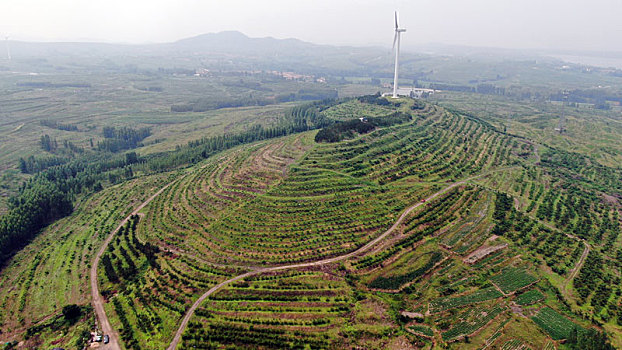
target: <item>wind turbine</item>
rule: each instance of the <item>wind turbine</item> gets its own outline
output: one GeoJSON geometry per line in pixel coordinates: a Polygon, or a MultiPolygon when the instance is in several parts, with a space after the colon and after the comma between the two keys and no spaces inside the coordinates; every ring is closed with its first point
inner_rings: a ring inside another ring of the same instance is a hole
{"type": "Polygon", "coordinates": [[[7,53],[7,59],[10,60],[11,60],[10,50],[9,48],[9,44],[8,39],[9,41],[9,36],[5,36],[5,42],[7,53]]]}
{"type": "Polygon", "coordinates": [[[560,118],[558,122],[558,127],[554,130],[557,131],[562,135],[565,130],[565,116],[564,109],[565,103],[568,98],[568,91],[563,91],[561,112],[560,118]]]}
{"type": "Polygon", "coordinates": [[[395,67],[394,80],[393,93],[392,98],[397,98],[398,97],[397,93],[398,89],[398,73],[399,59],[400,41],[401,33],[407,30],[399,27],[398,22],[398,15],[396,10],[395,12],[395,34],[393,44],[393,48],[395,51],[395,67]],[[397,43],[397,50],[396,47],[396,41],[397,43]]]}

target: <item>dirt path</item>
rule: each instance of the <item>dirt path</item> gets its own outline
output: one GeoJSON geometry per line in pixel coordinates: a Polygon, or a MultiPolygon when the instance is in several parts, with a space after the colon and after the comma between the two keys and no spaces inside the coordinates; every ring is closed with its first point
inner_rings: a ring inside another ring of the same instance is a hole
{"type": "Polygon", "coordinates": [[[536,165],[540,164],[541,160],[541,158],[539,152],[539,145],[536,143],[528,139],[524,138],[519,138],[519,141],[526,143],[532,146],[533,148],[533,152],[536,159],[535,162],[536,165]]]}
{"type": "Polygon", "coordinates": [[[536,164],[540,164],[541,162],[541,158],[538,151],[538,145],[532,142],[530,142],[534,149],[534,154],[536,158],[536,164]]]}
{"type": "Polygon", "coordinates": [[[564,284],[562,292],[562,295],[565,295],[567,292],[567,288],[570,283],[571,283],[578,273],[582,267],[590,251],[590,246],[586,241],[581,239],[585,246],[585,248],[579,260],[573,269],[568,276],[564,284]]]}
{"type": "MultiPolygon", "coordinates": [[[[298,268],[319,266],[341,261],[356,256],[369,250],[389,235],[394,232],[407,216],[414,210],[426,204],[422,202],[418,202],[405,210],[389,229],[362,247],[354,251],[344,255],[312,262],[262,268],[239,275],[218,284],[210,289],[199,298],[188,310],[184,316],[176,333],[167,350],[175,350],[188,323],[194,312],[205,299],[226,285],[244,278],[267,272],[277,271],[298,268]]],[[[464,180],[453,183],[426,198],[425,202],[432,200],[455,187],[465,184],[470,181],[489,174],[490,172],[471,177],[464,180]]],[[[505,168],[496,170],[496,171],[505,170],[505,168]]]]}
{"type": "Polygon", "coordinates": [[[568,237],[575,240],[579,241],[583,243],[585,247],[583,252],[580,258],[575,265],[575,266],[571,271],[565,281],[561,291],[562,295],[568,299],[570,299],[567,294],[567,287],[573,280],[581,269],[588,255],[591,250],[591,247],[587,241],[572,234],[564,232],[558,228],[552,225],[540,220],[532,215],[527,215],[532,219],[550,229],[556,231],[562,232],[568,237]]]}
{"type": "MultiPolygon", "coordinates": [[[[264,268],[258,267],[251,267],[253,270],[224,281],[213,287],[201,296],[187,311],[173,340],[167,349],[175,349],[178,344],[182,334],[193,313],[204,300],[227,284],[234,282],[247,277],[267,272],[306,267],[319,266],[344,260],[368,251],[378,243],[396,230],[410,212],[425,204],[420,202],[410,207],[405,210],[391,227],[381,235],[376,238],[357,250],[344,255],[312,262],[264,268]]],[[[105,240],[94,258],[90,272],[90,281],[91,285],[92,301],[97,318],[99,329],[105,334],[109,335],[110,339],[109,344],[101,344],[99,348],[104,349],[121,350],[118,340],[119,336],[118,332],[111,326],[105,312],[103,300],[99,291],[99,287],[97,281],[97,268],[102,255],[118,230],[129,221],[132,215],[138,215],[141,210],[171,185],[176,180],[174,180],[161,188],[153,195],[138,206],[135,210],[119,223],[119,224],[108,236],[105,240]]],[[[511,167],[494,170],[453,183],[447,186],[441,190],[426,198],[426,202],[439,196],[455,187],[465,184],[470,181],[487,175],[493,172],[506,170],[511,167]]]]}
{"type": "Polygon", "coordinates": [[[173,181],[163,187],[157,192],[149,198],[143,202],[130,214],[110,233],[97,253],[91,267],[90,274],[90,279],[92,295],[92,301],[97,318],[100,330],[105,334],[109,335],[111,341],[107,344],[102,343],[99,348],[104,349],[121,350],[120,346],[118,342],[119,336],[118,332],[112,328],[104,310],[104,303],[98,288],[97,274],[97,270],[100,259],[110,242],[121,227],[127,223],[132,215],[135,215],[173,183],[173,181]]]}

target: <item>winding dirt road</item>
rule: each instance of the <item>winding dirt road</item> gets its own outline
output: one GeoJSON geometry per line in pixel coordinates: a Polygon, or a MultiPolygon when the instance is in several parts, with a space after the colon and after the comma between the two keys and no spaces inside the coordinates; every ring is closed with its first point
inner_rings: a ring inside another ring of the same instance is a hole
{"type": "MultiPolygon", "coordinates": [[[[307,267],[319,266],[341,261],[356,256],[369,250],[389,235],[394,232],[410,212],[425,204],[421,202],[418,202],[405,210],[389,229],[362,247],[354,251],[344,255],[312,262],[303,263],[263,268],[257,269],[234,277],[218,284],[207,291],[190,307],[184,316],[179,328],[169,346],[167,350],[175,350],[190,319],[195,311],[203,301],[223,287],[233,282],[252,276],[268,272],[307,267]]],[[[465,184],[474,179],[487,175],[489,173],[485,173],[460,181],[451,184],[439,191],[426,198],[426,202],[439,196],[455,187],[465,184]]]]}
{"type": "Polygon", "coordinates": [[[90,280],[92,295],[92,301],[96,314],[100,330],[105,334],[109,335],[111,341],[107,344],[102,344],[99,348],[104,349],[121,350],[120,346],[118,342],[119,336],[118,332],[112,328],[104,310],[104,303],[98,288],[97,273],[97,268],[101,257],[114,236],[119,230],[124,225],[128,222],[132,215],[135,215],[173,183],[173,181],[164,186],[153,195],[142,203],[130,214],[110,233],[97,253],[91,267],[90,274],[90,280]]]}
{"type": "Polygon", "coordinates": [[[528,215],[531,219],[554,231],[562,232],[564,234],[568,237],[583,243],[585,247],[583,252],[580,258],[577,262],[574,267],[568,275],[564,283],[561,291],[563,296],[564,296],[568,299],[570,299],[567,293],[567,286],[571,283],[583,266],[584,263],[591,250],[591,247],[587,241],[579,237],[569,233],[564,232],[560,229],[548,223],[543,221],[532,215],[528,215]]]}
{"type": "MultiPolygon", "coordinates": [[[[425,204],[418,202],[405,210],[389,229],[359,249],[344,255],[312,262],[262,268],[251,267],[253,270],[224,281],[213,287],[203,294],[187,311],[168,349],[172,350],[176,348],[187,325],[194,312],[205,299],[226,285],[244,278],[267,272],[306,267],[319,266],[344,260],[368,251],[382,240],[395,231],[410,212],[425,204]]],[[[176,180],[173,180],[135,208],[107,237],[94,258],[90,272],[90,279],[92,295],[92,301],[96,314],[100,330],[105,334],[109,335],[110,339],[109,344],[101,344],[100,349],[121,350],[118,340],[120,335],[110,324],[105,312],[103,300],[99,291],[97,276],[97,269],[101,257],[119,229],[128,222],[132,215],[138,215],[141,210],[171,185],[176,180]]],[[[487,175],[493,172],[505,170],[511,167],[494,170],[453,183],[426,198],[426,202],[439,196],[455,187],[465,184],[470,181],[487,175]]]]}
{"type": "Polygon", "coordinates": [[[585,247],[585,248],[579,260],[573,269],[568,276],[565,282],[563,288],[562,293],[564,296],[567,292],[567,288],[568,286],[573,280],[581,269],[590,251],[590,245],[584,240],[577,237],[573,237],[580,240],[584,243],[585,247]]]}

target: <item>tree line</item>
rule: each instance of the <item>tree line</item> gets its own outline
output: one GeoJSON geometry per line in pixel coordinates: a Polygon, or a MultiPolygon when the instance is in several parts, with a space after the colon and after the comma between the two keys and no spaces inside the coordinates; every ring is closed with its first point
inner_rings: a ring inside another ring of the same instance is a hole
{"type": "Polygon", "coordinates": [[[333,89],[301,89],[295,92],[280,94],[270,97],[265,97],[249,95],[245,97],[229,98],[221,98],[217,100],[206,98],[198,99],[188,103],[171,105],[171,112],[203,112],[216,109],[242,107],[247,106],[263,106],[271,104],[295,101],[307,101],[333,99],[337,99],[337,91],[333,89]]]}
{"type": "Polygon", "coordinates": [[[62,124],[55,121],[49,120],[43,120],[39,123],[43,126],[44,126],[55,129],[66,131],[78,131],[78,127],[76,125],[72,124],[62,124]]]}
{"type": "Polygon", "coordinates": [[[152,134],[149,128],[134,129],[127,127],[118,128],[112,127],[104,127],[103,132],[104,140],[98,142],[97,147],[100,151],[118,152],[124,150],[138,147],[140,142],[152,134]]]}

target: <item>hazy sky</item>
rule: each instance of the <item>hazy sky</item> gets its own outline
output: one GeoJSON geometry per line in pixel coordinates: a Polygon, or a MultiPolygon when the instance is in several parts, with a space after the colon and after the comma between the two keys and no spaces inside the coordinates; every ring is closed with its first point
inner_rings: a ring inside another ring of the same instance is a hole
{"type": "Polygon", "coordinates": [[[393,10],[400,10],[400,24],[408,30],[401,40],[405,46],[429,43],[435,43],[514,48],[542,48],[622,51],[622,0],[386,0],[156,0],[0,0],[0,34],[19,40],[58,40],[124,42],[128,43],[167,42],[204,33],[228,30],[238,30],[252,37],[296,38],[317,43],[357,45],[379,45],[390,46],[392,42],[393,10]]]}

